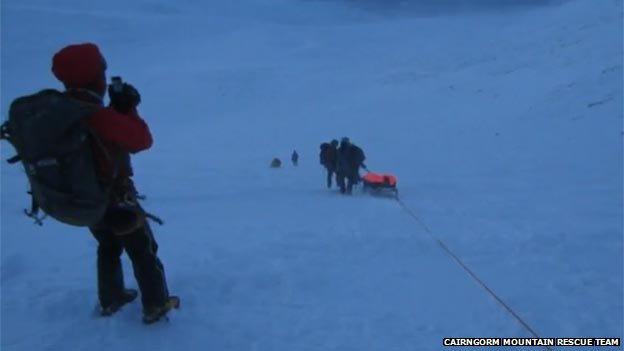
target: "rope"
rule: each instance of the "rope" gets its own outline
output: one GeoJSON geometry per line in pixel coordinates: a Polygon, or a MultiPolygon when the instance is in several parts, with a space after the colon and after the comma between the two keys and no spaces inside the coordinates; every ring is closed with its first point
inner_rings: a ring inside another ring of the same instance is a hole
{"type": "MultiPolygon", "coordinates": [[[[483,288],[504,308],[531,334],[536,338],[541,338],[535,330],[526,322],[506,303],[490,288],[454,253],[451,251],[443,241],[436,237],[426,224],[418,218],[414,212],[397,196],[395,199],[404,211],[414,219],[417,223],[421,225],[429,236],[436,241],[439,246],[448,254],[483,288]]],[[[550,351],[553,349],[549,346],[545,345],[544,348],[550,351]]]]}

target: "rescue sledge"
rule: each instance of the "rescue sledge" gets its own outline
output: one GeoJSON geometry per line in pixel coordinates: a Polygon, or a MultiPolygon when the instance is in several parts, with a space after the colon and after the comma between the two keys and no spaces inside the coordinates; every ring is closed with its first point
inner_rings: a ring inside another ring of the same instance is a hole
{"type": "Polygon", "coordinates": [[[364,193],[369,191],[381,194],[385,193],[388,194],[392,194],[398,197],[397,180],[396,176],[389,174],[369,172],[361,178],[364,193]]]}

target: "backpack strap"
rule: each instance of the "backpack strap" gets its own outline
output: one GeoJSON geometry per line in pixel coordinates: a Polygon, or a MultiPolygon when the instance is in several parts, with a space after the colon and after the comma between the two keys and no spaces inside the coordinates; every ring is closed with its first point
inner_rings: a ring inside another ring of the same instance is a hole
{"type": "MultiPolygon", "coordinates": [[[[11,143],[10,137],[11,139],[10,127],[8,119],[7,121],[6,121],[0,125],[0,140],[7,140],[11,143]]],[[[6,160],[10,164],[14,164],[20,161],[21,161],[21,157],[18,155],[16,155],[6,160]]]]}
{"type": "MultiPolygon", "coordinates": [[[[31,205],[30,210],[24,209],[24,214],[34,220],[34,224],[41,226],[43,225],[43,220],[47,217],[47,213],[44,212],[40,217],[39,213],[40,207],[31,189],[31,191],[26,192],[31,196],[31,205]]],[[[28,163],[24,162],[24,166],[25,166],[28,173],[34,176],[36,176],[38,169],[42,167],[58,166],[58,160],[55,158],[45,158],[47,159],[42,159],[33,163],[28,163]]],[[[12,163],[14,163],[22,159],[19,155],[18,155],[6,161],[10,163],[15,159],[18,159],[12,163]]]]}
{"type": "Polygon", "coordinates": [[[119,173],[120,165],[119,167],[119,162],[116,161],[118,160],[113,160],[113,158],[109,151],[104,144],[97,134],[90,128],[87,128],[90,137],[98,148],[106,158],[108,161],[113,163],[113,179],[115,179],[119,173]]]}
{"type": "Polygon", "coordinates": [[[146,211],[144,211],[146,217],[159,225],[164,225],[164,221],[162,219],[155,215],[146,211]]]}
{"type": "Polygon", "coordinates": [[[4,139],[9,140],[10,138],[10,131],[9,122],[8,120],[1,124],[0,126],[0,140],[4,139]]]}
{"type": "Polygon", "coordinates": [[[27,191],[29,192],[27,193],[31,195],[31,208],[30,210],[24,209],[24,212],[26,216],[31,218],[34,220],[34,224],[41,226],[43,225],[43,221],[47,216],[46,212],[41,216],[39,216],[39,211],[40,207],[31,191],[27,191]]]}
{"type": "MultiPolygon", "coordinates": [[[[43,225],[43,221],[46,217],[48,215],[38,216],[40,207],[32,193],[32,191],[28,191],[28,193],[31,197],[31,206],[30,210],[24,209],[24,213],[29,217],[33,219],[35,224],[39,225],[43,225]]],[[[0,140],[7,140],[11,143],[11,138],[10,125],[8,120],[0,125],[0,140]]],[[[14,164],[22,160],[21,155],[16,155],[6,160],[10,164],[14,164]]]]}
{"type": "Polygon", "coordinates": [[[16,155],[6,160],[8,164],[14,164],[22,160],[22,158],[18,155],[16,155]]]}

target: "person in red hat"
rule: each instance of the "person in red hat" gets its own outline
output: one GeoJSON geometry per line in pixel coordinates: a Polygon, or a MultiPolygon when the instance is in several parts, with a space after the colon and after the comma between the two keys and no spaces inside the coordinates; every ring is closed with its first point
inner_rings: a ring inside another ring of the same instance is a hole
{"type": "Polygon", "coordinates": [[[98,47],[91,43],[66,46],[55,54],[52,61],[52,71],[56,78],[64,84],[68,96],[100,107],[88,119],[88,125],[96,137],[92,147],[96,162],[98,175],[103,183],[112,187],[110,203],[104,218],[90,230],[98,242],[97,257],[98,292],[102,316],[111,315],[137,297],[137,291],[125,288],[120,257],[124,249],[132,262],[135,276],[141,293],[145,322],[149,323],[157,320],[167,312],[170,300],[163,265],[157,255],[158,246],[151,229],[145,218],[145,213],[137,203],[136,190],[131,179],[133,174],[129,155],[151,148],[152,136],[146,123],[138,114],[136,108],[140,101],[140,95],[132,85],[118,81],[118,85],[109,87],[110,106],[105,106],[103,101],[107,90],[106,74],[107,64],[98,47]]]}

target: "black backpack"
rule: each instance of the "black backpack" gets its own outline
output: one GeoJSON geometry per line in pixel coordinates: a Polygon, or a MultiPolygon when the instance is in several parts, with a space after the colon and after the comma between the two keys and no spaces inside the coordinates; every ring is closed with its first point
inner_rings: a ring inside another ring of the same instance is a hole
{"type": "Polygon", "coordinates": [[[363,150],[357,146],[353,145],[352,146],[352,152],[353,164],[357,167],[359,167],[365,160],[365,156],[363,150]]]}
{"type": "Polygon", "coordinates": [[[327,162],[327,157],[328,151],[331,146],[329,143],[323,142],[325,143],[320,144],[320,150],[319,156],[320,164],[325,165],[327,162]]]}
{"type": "Polygon", "coordinates": [[[92,143],[99,145],[99,140],[89,131],[86,118],[100,107],[76,100],[58,91],[49,89],[36,94],[18,98],[10,104],[9,119],[2,126],[1,133],[3,139],[8,139],[17,152],[17,156],[9,160],[10,164],[21,161],[30,184],[33,204],[31,211],[24,211],[40,225],[42,218],[36,216],[39,207],[47,214],[61,222],[77,226],[91,226],[98,222],[103,216],[108,205],[109,189],[98,182],[93,154],[92,143]]]}

